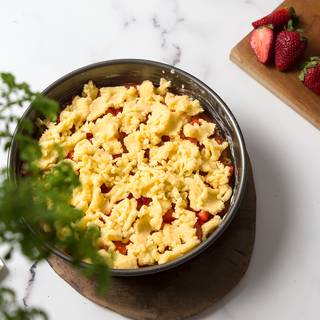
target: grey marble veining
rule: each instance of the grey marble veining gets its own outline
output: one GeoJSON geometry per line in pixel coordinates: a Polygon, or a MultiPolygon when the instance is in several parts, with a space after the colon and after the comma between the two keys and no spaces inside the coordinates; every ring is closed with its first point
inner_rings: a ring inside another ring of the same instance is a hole
{"type": "Polygon", "coordinates": [[[22,300],[25,307],[28,307],[28,300],[32,289],[33,283],[35,280],[36,279],[36,275],[37,263],[33,263],[30,268],[29,270],[30,274],[30,277],[27,284],[24,295],[22,300]]]}

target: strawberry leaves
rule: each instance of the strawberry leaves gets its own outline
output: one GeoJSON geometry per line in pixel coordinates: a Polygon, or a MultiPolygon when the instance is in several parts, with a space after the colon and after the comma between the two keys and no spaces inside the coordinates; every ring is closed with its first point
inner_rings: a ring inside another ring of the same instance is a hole
{"type": "Polygon", "coordinates": [[[315,56],[316,57],[311,57],[303,66],[303,68],[299,75],[299,79],[303,82],[306,87],[315,93],[315,94],[320,95],[320,58],[315,56]]]}

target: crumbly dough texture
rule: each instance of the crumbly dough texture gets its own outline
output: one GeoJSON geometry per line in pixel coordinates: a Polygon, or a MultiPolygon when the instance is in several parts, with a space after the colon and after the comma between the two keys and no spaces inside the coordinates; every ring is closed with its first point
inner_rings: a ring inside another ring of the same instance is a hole
{"type": "Polygon", "coordinates": [[[215,130],[215,125],[202,119],[192,124],[190,119],[204,111],[199,102],[185,95],[176,95],[169,92],[170,82],[162,78],[157,88],[148,80],[137,86],[125,86],[97,88],[91,81],[84,86],[82,96],[77,96],[61,113],[57,122],[46,122],[47,128],[40,139],[43,156],[39,164],[43,170],[49,170],[59,161],[55,144],[61,145],[68,161],[72,163],[75,171],[79,174],[81,186],[74,190],[71,204],[83,211],[84,215],[79,224],[84,228],[92,224],[98,225],[101,231],[99,242],[101,254],[109,258],[112,268],[128,268],[165,263],[183,255],[195,247],[219,226],[221,219],[218,213],[223,210],[232,193],[230,182],[230,168],[219,161],[221,154],[229,145],[226,141],[218,143],[212,136],[215,130]],[[201,210],[208,212],[211,219],[201,225],[202,239],[196,233],[197,213],[201,210]],[[164,223],[163,216],[172,209],[172,222],[164,223]],[[116,249],[119,243],[124,243],[126,252],[116,249]],[[141,197],[148,198],[147,202],[141,205],[141,197]]]}

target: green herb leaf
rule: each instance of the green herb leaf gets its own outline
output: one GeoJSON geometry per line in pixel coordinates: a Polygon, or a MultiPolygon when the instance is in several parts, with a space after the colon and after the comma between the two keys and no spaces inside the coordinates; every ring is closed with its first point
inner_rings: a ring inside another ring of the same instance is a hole
{"type": "MultiPolygon", "coordinates": [[[[12,124],[18,124],[23,130],[14,137],[19,150],[19,156],[22,163],[22,176],[16,177],[18,181],[13,181],[6,177],[6,169],[0,170],[0,244],[8,248],[5,258],[9,259],[14,251],[18,248],[30,261],[40,261],[50,256],[51,252],[50,248],[56,248],[69,255],[71,260],[76,267],[80,267],[84,275],[92,278],[96,281],[99,292],[106,292],[110,279],[106,260],[98,252],[98,239],[100,235],[99,227],[91,227],[83,230],[78,222],[83,217],[84,213],[72,206],[70,200],[74,189],[80,186],[80,181],[70,162],[64,160],[64,151],[61,146],[55,145],[59,161],[51,170],[43,173],[39,167],[39,161],[42,156],[41,148],[38,141],[31,136],[34,130],[34,123],[28,119],[21,120],[11,111],[15,106],[22,107],[29,104],[40,116],[45,117],[52,121],[56,120],[59,106],[57,102],[32,91],[26,82],[17,83],[15,77],[9,73],[0,73],[0,120],[3,124],[0,128],[0,140],[6,150],[12,143],[13,136],[12,124]],[[86,261],[85,266],[82,261],[86,261]]],[[[33,308],[24,309],[18,305],[13,291],[7,288],[0,288],[0,319],[11,320],[49,319],[43,311],[33,308]]]]}
{"type": "Polygon", "coordinates": [[[32,103],[32,108],[39,112],[50,120],[55,121],[57,117],[57,113],[59,109],[59,105],[57,102],[50,99],[46,97],[39,95],[38,94],[32,103]]]}

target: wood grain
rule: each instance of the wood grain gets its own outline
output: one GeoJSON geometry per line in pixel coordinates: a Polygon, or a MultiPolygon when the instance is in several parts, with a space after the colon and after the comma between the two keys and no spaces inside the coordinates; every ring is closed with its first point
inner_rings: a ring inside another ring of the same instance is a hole
{"type": "Polygon", "coordinates": [[[67,262],[56,256],[50,257],[48,261],[54,271],[81,294],[96,303],[132,319],[141,320],[173,320],[184,319],[200,312],[219,300],[229,292],[238,283],[245,273],[249,264],[253,248],[255,236],[256,206],[256,196],[252,171],[250,167],[245,197],[237,214],[224,234],[218,239],[216,243],[195,259],[179,267],[169,271],[149,276],[127,278],[123,277],[112,278],[112,284],[106,296],[97,295],[94,282],[83,277],[78,269],[74,268],[67,262]]]}
{"type": "MultiPolygon", "coordinates": [[[[230,59],[242,69],[290,106],[297,112],[319,129],[320,127],[320,97],[305,87],[298,79],[299,70],[294,70],[284,73],[277,71],[274,66],[266,67],[258,62],[249,45],[249,34],[233,48],[230,55],[230,59]]],[[[320,55],[320,0],[288,0],[282,3],[280,7],[288,7],[293,6],[301,20],[301,26],[305,31],[305,36],[309,39],[306,57],[320,55]]]]}

